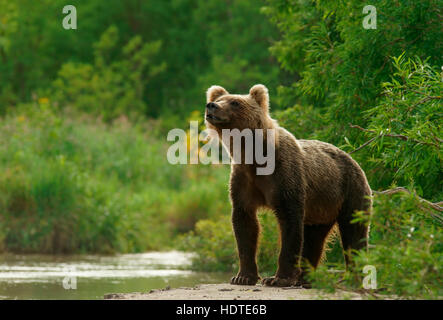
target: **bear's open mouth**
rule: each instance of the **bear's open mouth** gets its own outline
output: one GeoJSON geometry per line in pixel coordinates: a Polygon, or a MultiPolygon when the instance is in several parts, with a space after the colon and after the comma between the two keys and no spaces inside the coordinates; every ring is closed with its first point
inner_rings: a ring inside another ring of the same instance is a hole
{"type": "Polygon", "coordinates": [[[212,114],[206,114],[206,120],[210,122],[223,122],[223,119],[220,118],[212,114]]]}

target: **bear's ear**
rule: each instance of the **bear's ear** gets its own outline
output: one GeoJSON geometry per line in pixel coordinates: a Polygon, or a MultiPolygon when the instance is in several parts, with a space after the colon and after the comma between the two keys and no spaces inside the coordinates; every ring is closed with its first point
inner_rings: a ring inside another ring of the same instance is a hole
{"type": "Polygon", "coordinates": [[[260,84],[256,84],[251,88],[249,93],[252,98],[262,107],[265,112],[267,112],[269,107],[269,97],[268,90],[264,85],[260,84]]]}
{"type": "Polygon", "coordinates": [[[208,89],[206,95],[208,104],[210,102],[216,101],[215,100],[218,98],[223,95],[225,95],[229,94],[223,87],[214,85],[208,89]]]}

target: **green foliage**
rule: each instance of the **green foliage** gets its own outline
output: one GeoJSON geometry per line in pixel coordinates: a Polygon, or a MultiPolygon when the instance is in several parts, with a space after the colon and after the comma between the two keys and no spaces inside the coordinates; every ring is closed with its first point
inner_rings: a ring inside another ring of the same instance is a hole
{"type": "MultiPolygon", "coordinates": [[[[225,215],[209,220],[200,220],[196,225],[195,231],[192,231],[180,237],[177,242],[180,249],[190,251],[195,253],[193,260],[192,268],[196,270],[234,272],[238,271],[238,259],[236,246],[231,224],[230,215],[225,215]]],[[[269,212],[263,212],[259,217],[261,228],[259,249],[257,259],[261,274],[270,274],[275,271],[278,252],[278,228],[275,217],[269,212]]]]}
{"type": "Polygon", "coordinates": [[[222,86],[229,90],[242,93],[248,93],[251,86],[256,83],[270,83],[272,86],[272,82],[277,76],[277,68],[270,70],[268,73],[264,74],[260,65],[252,65],[246,60],[238,58],[234,58],[233,61],[225,61],[223,57],[217,56],[212,59],[210,69],[205,73],[200,76],[197,83],[199,91],[203,92],[213,84],[217,84],[222,86]]]}
{"type": "Polygon", "coordinates": [[[122,117],[110,124],[106,124],[89,116],[66,109],[63,113],[55,112],[47,98],[40,98],[38,104],[21,106],[0,121],[0,169],[3,173],[0,180],[0,248],[7,251],[61,253],[84,252],[134,252],[163,249],[171,246],[175,235],[193,229],[197,219],[207,219],[228,211],[227,191],[226,186],[228,175],[226,167],[212,168],[201,166],[171,166],[165,157],[168,145],[156,133],[159,123],[152,120],[134,124],[122,117]]]}
{"type": "Polygon", "coordinates": [[[442,168],[443,154],[442,148],[443,134],[442,130],[443,126],[443,83],[441,74],[427,63],[417,59],[408,59],[401,55],[393,61],[395,71],[390,82],[383,83],[383,95],[377,105],[366,112],[366,117],[370,119],[365,133],[366,139],[377,138],[357,156],[359,160],[370,159],[367,163],[373,188],[381,186],[386,187],[393,183],[400,185],[408,185],[412,183],[419,194],[431,200],[440,200],[443,192],[443,172],[442,168]]]}
{"type": "MultiPolygon", "coordinates": [[[[377,29],[367,30],[362,27],[364,2],[356,1],[267,0],[268,5],[264,10],[283,34],[271,49],[283,69],[293,74],[292,83],[279,88],[279,102],[294,106],[276,114],[282,123],[299,137],[316,138],[340,145],[350,152],[356,150],[352,155],[363,168],[373,189],[387,189],[396,185],[407,186],[410,191],[433,201],[441,201],[443,196],[442,143],[442,76],[440,72],[443,30],[440,23],[441,3],[437,0],[415,2],[404,0],[395,2],[382,0],[370,3],[377,8],[377,29]]],[[[427,208],[413,196],[398,195],[390,196],[375,195],[374,212],[371,219],[370,248],[367,253],[360,253],[356,261],[355,273],[339,273],[329,269],[344,269],[341,261],[329,263],[311,274],[314,286],[335,291],[337,287],[354,290],[361,289],[363,276],[359,274],[364,265],[376,265],[380,293],[403,296],[437,298],[442,296],[441,269],[442,265],[441,226],[435,222],[442,218],[434,209],[427,208]],[[429,218],[433,215],[441,218],[429,218]]]]}
{"type": "Polygon", "coordinates": [[[374,201],[374,214],[370,217],[364,215],[358,216],[356,220],[365,221],[371,225],[370,241],[371,247],[368,252],[361,252],[354,260],[354,272],[338,273],[331,272],[326,266],[321,267],[311,274],[311,278],[315,286],[333,291],[338,288],[344,288],[356,290],[361,290],[363,283],[363,267],[370,264],[376,268],[376,277],[378,293],[393,296],[416,298],[441,298],[443,285],[441,278],[441,269],[443,265],[443,239],[440,225],[432,216],[433,212],[413,196],[402,194],[390,195],[376,195],[374,201]]]}
{"type": "Polygon", "coordinates": [[[54,83],[52,97],[61,106],[71,106],[96,115],[100,115],[107,121],[124,114],[144,114],[148,111],[144,99],[144,91],[148,81],[166,69],[164,62],[158,66],[151,65],[151,57],[159,52],[161,43],[157,41],[152,43],[143,43],[140,36],[135,36],[122,48],[121,52],[115,52],[118,44],[118,29],[114,25],[105,32],[94,46],[94,65],[68,62],[62,66],[54,83]]]}
{"type": "Polygon", "coordinates": [[[376,247],[360,258],[359,264],[368,263],[375,265],[378,271],[378,281],[380,287],[386,287],[388,293],[397,295],[410,296],[417,295],[436,298],[441,297],[443,285],[441,277],[441,269],[443,265],[443,235],[441,231],[441,226],[432,217],[433,212],[421,205],[413,196],[395,195],[397,196],[376,196],[374,214],[371,220],[371,226],[374,230],[370,240],[376,247]]]}
{"type": "Polygon", "coordinates": [[[209,54],[209,63],[197,76],[196,91],[191,94],[198,95],[212,85],[217,84],[233,91],[247,93],[252,85],[256,83],[265,83],[270,89],[273,96],[279,75],[279,70],[276,62],[271,56],[268,49],[276,33],[275,29],[261,12],[264,2],[245,0],[224,2],[217,0],[203,1],[198,1],[198,7],[193,13],[198,25],[206,31],[204,36],[209,54]]]}
{"type": "Polygon", "coordinates": [[[179,238],[178,243],[179,249],[197,253],[192,260],[192,268],[196,270],[215,271],[222,271],[233,272],[237,267],[237,259],[235,243],[229,216],[228,214],[217,219],[211,220],[200,220],[196,225],[195,231],[192,231],[185,235],[179,238]]]}
{"type": "MultiPolygon", "coordinates": [[[[412,191],[433,201],[441,201],[443,194],[442,146],[442,99],[443,85],[441,73],[419,58],[411,59],[401,55],[393,60],[394,72],[389,82],[384,82],[380,87],[380,96],[375,107],[364,112],[368,128],[357,127],[352,129],[362,134],[369,143],[360,145],[353,144],[346,138],[348,150],[358,150],[353,155],[366,170],[366,174],[373,189],[379,188],[386,189],[396,185],[406,186],[412,191]]],[[[370,241],[371,246],[368,252],[360,252],[355,262],[354,272],[338,273],[330,269],[344,269],[342,261],[335,260],[321,267],[310,275],[315,286],[331,291],[338,288],[361,290],[363,278],[362,270],[365,265],[374,265],[377,269],[377,282],[382,294],[395,295],[406,297],[439,298],[442,294],[441,269],[443,265],[443,251],[441,235],[441,215],[413,196],[398,195],[390,196],[376,194],[374,200],[374,212],[370,220],[366,222],[371,224],[370,241]]],[[[321,134],[323,118],[319,113],[311,112],[305,115],[298,105],[279,114],[285,124],[299,128],[301,135],[305,129],[314,137],[321,134]]],[[[368,219],[366,215],[357,216],[356,220],[368,219]]]]}
{"type": "Polygon", "coordinates": [[[204,92],[211,84],[218,83],[238,92],[248,90],[253,83],[264,82],[272,89],[277,85],[279,73],[276,61],[272,58],[268,48],[277,31],[260,11],[265,0],[222,1],[218,0],[177,1],[147,1],[133,0],[104,2],[100,0],[74,0],[69,3],[77,8],[78,30],[65,30],[62,26],[62,9],[67,3],[61,0],[44,0],[37,2],[0,0],[0,114],[7,107],[14,106],[20,102],[30,102],[36,93],[44,93],[57,78],[56,94],[61,106],[65,103],[82,105],[80,109],[112,117],[117,114],[139,111],[147,115],[157,117],[166,113],[179,113],[182,117],[194,109],[204,107],[204,92]]]}
{"type": "Polygon", "coordinates": [[[276,272],[279,250],[280,246],[279,231],[277,220],[273,213],[265,211],[259,215],[259,220],[261,227],[261,233],[259,243],[259,250],[257,260],[258,265],[262,276],[271,276],[276,272]]]}
{"type": "Polygon", "coordinates": [[[409,57],[418,56],[424,59],[428,57],[431,66],[441,62],[443,29],[441,28],[439,0],[428,0],[416,2],[407,0],[396,1],[378,0],[370,3],[377,8],[377,29],[365,30],[362,25],[364,15],[362,10],[366,3],[355,0],[344,1],[308,0],[283,1],[279,0],[269,0],[265,11],[282,33],[282,38],[273,45],[272,51],[280,63],[281,67],[294,75],[291,85],[279,90],[283,94],[285,104],[299,103],[303,105],[312,105],[321,109],[329,126],[320,132],[322,139],[337,144],[343,143],[343,134],[354,140],[357,133],[347,126],[350,121],[364,127],[370,119],[362,112],[373,107],[378,97],[380,85],[389,79],[394,70],[389,61],[392,56],[398,56],[405,50],[409,57]]]}
{"type": "Polygon", "coordinates": [[[326,122],[323,117],[319,110],[311,106],[302,106],[297,104],[292,107],[287,109],[275,112],[274,113],[275,118],[279,121],[279,125],[285,128],[292,128],[291,132],[296,138],[305,139],[315,139],[317,136],[317,132],[326,126],[326,122]]]}

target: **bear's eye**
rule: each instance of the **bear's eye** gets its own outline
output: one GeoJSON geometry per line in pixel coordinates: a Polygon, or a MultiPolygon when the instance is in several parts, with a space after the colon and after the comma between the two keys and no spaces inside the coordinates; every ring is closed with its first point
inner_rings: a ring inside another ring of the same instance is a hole
{"type": "Polygon", "coordinates": [[[231,100],[231,105],[235,107],[238,107],[240,105],[238,101],[234,100],[232,102],[231,100]]]}

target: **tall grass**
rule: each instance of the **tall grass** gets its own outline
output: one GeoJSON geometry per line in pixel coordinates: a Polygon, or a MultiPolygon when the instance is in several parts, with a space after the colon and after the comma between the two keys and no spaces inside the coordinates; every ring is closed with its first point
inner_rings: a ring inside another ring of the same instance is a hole
{"type": "Polygon", "coordinates": [[[230,211],[227,193],[228,168],[196,165],[182,166],[169,164],[166,158],[167,144],[164,125],[159,121],[142,120],[134,124],[124,117],[108,124],[84,114],[77,114],[67,111],[61,113],[53,111],[48,101],[41,101],[37,104],[22,106],[15,111],[0,119],[0,176],[0,250],[20,252],[68,253],[73,252],[132,252],[170,248],[176,235],[193,229],[197,220],[216,216],[230,211]]]}

